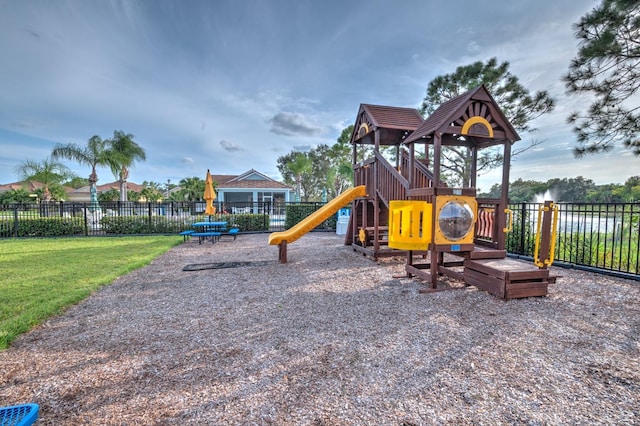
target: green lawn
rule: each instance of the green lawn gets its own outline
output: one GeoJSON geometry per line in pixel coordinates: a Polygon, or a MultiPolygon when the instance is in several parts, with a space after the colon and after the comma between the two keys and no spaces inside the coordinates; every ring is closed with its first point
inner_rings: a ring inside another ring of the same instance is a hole
{"type": "Polygon", "coordinates": [[[0,350],[6,349],[18,334],[28,331],[48,318],[62,312],[65,308],[82,300],[101,286],[113,282],[117,277],[148,264],[156,257],[182,242],[182,237],[166,236],[144,236],[146,237],[80,238],[16,239],[0,240],[0,350]]]}

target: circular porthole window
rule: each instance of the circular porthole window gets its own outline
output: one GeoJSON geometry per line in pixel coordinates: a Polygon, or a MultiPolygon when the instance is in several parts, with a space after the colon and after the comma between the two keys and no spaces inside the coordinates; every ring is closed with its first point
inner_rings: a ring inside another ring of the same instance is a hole
{"type": "Polygon", "coordinates": [[[456,241],[462,239],[472,231],[474,226],[474,215],[473,210],[468,203],[457,200],[449,201],[440,209],[438,219],[438,225],[443,236],[449,240],[456,241]]]}

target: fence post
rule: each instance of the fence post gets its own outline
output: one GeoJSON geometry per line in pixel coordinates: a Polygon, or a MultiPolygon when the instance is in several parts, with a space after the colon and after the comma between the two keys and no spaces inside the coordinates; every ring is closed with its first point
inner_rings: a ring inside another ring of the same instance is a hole
{"type": "Polygon", "coordinates": [[[13,234],[14,232],[14,237],[18,237],[18,217],[19,219],[18,211],[18,204],[15,204],[14,207],[14,227],[13,234]]]}
{"type": "Polygon", "coordinates": [[[87,213],[87,207],[85,203],[83,206],[83,210],[84,224],[85,236],[88,236],[89,234],[88,220],[87,213]]]}
{"type": "Polygon", "coordinates": [[[152,231],[152,207],[151,202],[148,202],[148,232],[151,233],[152,231]]]}
{"type": "Polygon", "coordinates": [[[521,203],[520,222],[520,237],[519,235],[520,241],[519,254],[526,255],[525,250],[525,238],[526,232],[525,234],[526,218],[526,203],[522,202],[524,203],[521,203]]]}

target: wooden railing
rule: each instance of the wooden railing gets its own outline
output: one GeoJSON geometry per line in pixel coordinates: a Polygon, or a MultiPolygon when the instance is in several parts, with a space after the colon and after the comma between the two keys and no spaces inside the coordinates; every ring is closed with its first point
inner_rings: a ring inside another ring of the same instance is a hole
{"type": "MultiPolygon", "coordinates": [[[[432,188],[434,183],[433,174],[426,165],[416,160],[411,179],[409,183],[409,156],[404,150],[401,155],[400,170],[391,165],[387,159],[383,157],[380,153],[376,152],[373,158],[361,162],[354,166],[354,175],[355,185],[365,185],[369,194],[377,193],[380,199],[388,206],[390,200],[402,200],[407,199],[407,191],[410,189],[417,189],[432,188]]],[[[429,196],[423,195],[412,195],[412,199],[423,199],[430,202],[429,196]]],[[[442,182],[440,186],[446,186],[442,182]]]]}
{"type": "MultiPolygon", "coordinates": [[[[411,179],[411,188],[433,188],[434,178],[433,172],[429,169],[427,165],[422,162],[423,161],[415,158],[414,167],[411,179]]],[[[403,176],[409,181],[409,153],[402,149],[400,160],[400,170],[403,176]]],[[[442,181],[440,186],[446,186],[442,181]]]]}
{"type": "Polygon", "coordinates": [[[376,184],[377,194],[386,206],[389,207],[389,201],[394,200],[402,200],[406,199],[406,190],[409,189],[409,183],[379,152],[375,152],[376,164],[375,162],[377,180],[376,184]]]}
{"type": "Polygon", "coordinates": [[[366,192],[371,195],[374,194],[375,188],[375,177],[374,173],[375,167],[375,158],[371,158],[354,165],[354,182],[355,186],[364,185],[366,186],[366,192]]]}

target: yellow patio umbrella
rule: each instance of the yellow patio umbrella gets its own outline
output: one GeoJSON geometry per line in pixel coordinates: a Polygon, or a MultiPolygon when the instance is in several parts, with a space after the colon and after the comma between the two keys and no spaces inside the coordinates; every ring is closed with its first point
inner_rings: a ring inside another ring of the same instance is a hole
{"type": "Polygon", "coordinates": [[[216,213],[216,209],[213,205],[213,200],[215,200],[216,196],[215,192],[213,188],[213,179],[208,168],[205,182],[205,186],[204,197],[206,204],[205,215],[213,215],[216,213]]]}

